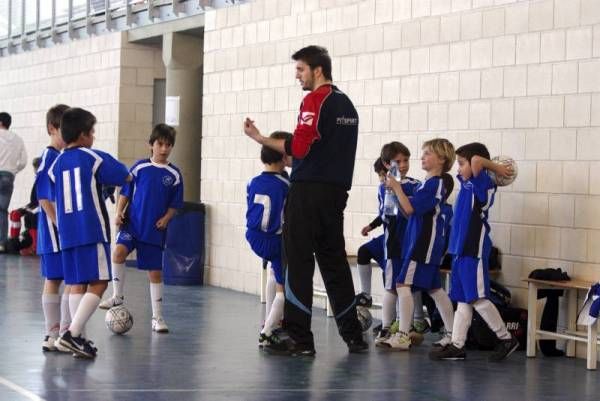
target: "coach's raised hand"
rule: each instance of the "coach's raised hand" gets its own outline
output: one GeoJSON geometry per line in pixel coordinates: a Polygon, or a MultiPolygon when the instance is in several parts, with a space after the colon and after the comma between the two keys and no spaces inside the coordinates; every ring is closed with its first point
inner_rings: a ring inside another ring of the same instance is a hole
{"type": "Polygon", "coordinates": [[[259,143],[263,143],[261,141],[263,137],[257,127],[255,126],[254,121],[249,118],[246,118],[243,124],[243,129],[245,134],[252,139],[259,143]]]}

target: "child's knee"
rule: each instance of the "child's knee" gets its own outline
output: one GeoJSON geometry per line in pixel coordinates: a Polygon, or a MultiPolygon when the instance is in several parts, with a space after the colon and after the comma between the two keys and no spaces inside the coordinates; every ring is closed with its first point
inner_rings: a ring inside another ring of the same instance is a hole
{"type": "Polygon", "coordinates": [[[113,263],[124,263],[128,254],[129,254],[127,247],[121,244],[117,244],[113,253],[112,259],[113,263]]]}

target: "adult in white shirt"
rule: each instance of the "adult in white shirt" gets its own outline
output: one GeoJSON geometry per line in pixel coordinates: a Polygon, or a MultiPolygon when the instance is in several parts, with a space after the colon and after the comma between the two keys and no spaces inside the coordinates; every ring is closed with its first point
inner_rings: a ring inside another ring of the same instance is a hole
{"type": "Polygon", "coordinates": [[[4,112],[0,112],[0,252],[4,252],[8,233],[8,209],[12,195],[15,175],[25,167],[27,163],[27,156],[23,140],[17,135],[9,130],[12,119],[9,113],[4,112]]]}

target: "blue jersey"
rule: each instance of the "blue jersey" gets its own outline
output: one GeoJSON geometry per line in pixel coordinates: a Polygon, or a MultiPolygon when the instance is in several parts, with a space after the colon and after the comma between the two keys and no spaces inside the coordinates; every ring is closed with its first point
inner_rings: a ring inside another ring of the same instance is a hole
{"type": "Polygon", "coordinates": [[[427,179],[420,185],[410,200],[412,206],[414,210],[413,214],[409,217],[403,243],[403,259],[427,264],[440,265],[446,248],[447,225],[449,217],[447,208],[442,208],[442,199],[447,195],[441,177],[435,176],[427,179]]]}
{"type": "Polygon", "coordinates": [[[273,235],[279,235],[282,231],[284,205],[289,189],[289,180],[279,174],[271,172],[264,172],[258,176],[253,178],[249,183],[247,187],[247,202],[246,225],[248,230],[257,231],[273,235]]]}
{"type": "MultiPolygon", "coordinates": [[[[58,252],[60,250],[59,245],[59,241],[57,228],[52,222],[48,215],[45,213],[44,209],[40,207],[38,214],[37,237],[37,254],[41,255],[58,252]]],[[[38,200],[47,200],[51,201],[55,198],[52,192],[52,184],[48,174],[48,170],[60,153],[59,150],[52,147],[47,147],[42,154],[40,164],[36,174],[35,181],[36,195],[38,200]]]]}
{"type": "MultiPolygon", "coordinates": [[[[385,188],[384,186],[380,207],[382,219],[384,223],[384,233],[386,237],[386,246],[385,259],[401,257],[402,253],[403,237],[404,239],[407,223],[407,219],[401,212],[396,216],[388,216],[383,214],[383,199],[385,195],[385,188]]],[[[401,184],[403,191],[407,197],[411,197],[420,185],[420,181],[406,176],[401,182],[401,184]]]]}
{"type": "Polygon", "coordinates": [[[488,174],[486,170],[482,170],[477,177],[473,176],[468,180],[464,180],[459,174],[458,178],[461,185],[455,204],[454,217],[448,252],[456,256],[465,256],[483,259],[486,264],[491,250],[490,227],[488,221],[489,208],[493,205],[496,190],[496,186],[488,174]]]}
{"type": "Polygon", "coordinates": [[[47,173],[53,183],[53,192],[55,199],[60,246],[61,250],[96,243],[108,243],[110,239],[110,227],[108,215],[102,196],[102,185],[124,186],[129,173],[125,166],[107,153],[98,150],[81,147],[67,148],[57,157],[47,173]]]}
{"type": "Polygon", "coordinates": [[[165,237],[165,230],[158,230],[155,225],[158,220],[166,214],[169,208],[178,209],[183,206],[183,185],[182,176],[178,168],[174,164],[163,165],[154,163],[149,159],[144,159],[136,162],[130,169],[133,179],[130,183],[122,188],[121,194],[129,199],[127,227],[126,229],[136,240],[155,245],[163,246],[165,237]]]}

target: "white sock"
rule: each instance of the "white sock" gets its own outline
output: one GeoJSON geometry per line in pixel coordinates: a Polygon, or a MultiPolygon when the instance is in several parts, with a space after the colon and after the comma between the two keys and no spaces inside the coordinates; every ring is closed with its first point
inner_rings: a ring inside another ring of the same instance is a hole
{"type": "Polygon", "coordinates": [[[125,276],[125,272],[126,272],[124,263],[118,263],[112,262],[112,273],[113,281],[112,279],[113,289],[113,297],[119,297],[124,298],[123,292],[125,276]]]}
{"type": "Polygon", "coordinates": [[[496,335],[499,339],[504,340],[511,339],[511,335],[508,331],[505,324],[500,315],[497,309],[492,302],[487,299],[480,299],[473,303],[473,306],[475,309],[490,328],[496,335]]]}
{"type": "Polygon", "coordinates": [[[268,274],[266,286],[266,299],[265,316],[265,320],[267,319],[270,313],[272,306],[274,300],[276,296],[276,281],[273,270],[270,268],[268,268],[268,274]]]}
{"type": "Polygon", "coordinates": [[[84,295],[85,294],[78,294],[70,293],[69,296],[69,310],[71,318],[72,322],[82,299],[84,295]]]}
{"type": "Polygon", "coordinates": [[[410,287],[403,286],[401,287],[397,287],[396,290],[398,295],[399,307],[398,313],[399,317],[399,331],[406,333],[409,332],[413,317],[414,311],[414,305],[412,293],[410,287]]]}
{"type": "Polygon", "coordinates": [[[464,347],[466,341],[468,330],[471,324],[473,311],[473,308],[470,304],[459,302],[457,308],[454,318],[452,333],[452,343],[459,349],[464,347]]]}
{"type": "Polygon", "coordinates": [[[48,294],[44,293],[42,296],[42,305],[45,321],[46,335],[53,337],[57,337],[59,333],[60,321],[60,298],[58,294],[48,294]]]}
{"type": "Polygon", "coordinates": [[[444,324],[446,332],[450,332],[453,330],[454,320],[454,312],[452,303],[447,294],[444,290],[440,289],[428,292],[433,299],[440,314],[444,324]]]}
{"type": "Polygon", "coordinates": [[[68,330],[71,323],[71,315],[69,305],[69,301],[70,297],[69,294],[64,294],[61,298],[60,315],[60,326],[59,335],[61,335],[68,330]]]}
{"type": "Polygon", "coordinates": [[[150,290],[152,309],[152,316],[156,318],[162,318],[162,312],[163,290],[163,282],[159,283],[150,283],[150,290]]]}
{"type": "Polygon", "coordinates": [[[361,292],[371,295],[371,283],[372,269],[370,264],[362,265],[357,263],[357,269],[359,274],[359,278],[361,290],[361,292]]]}
{"type": "Polygon", "coordinates": [[[82,298],[73,317],[70,329],[72,336],[75,337],[82,335],[85,326],[87,322],[98,307],[100,303],[101,299],[97,295],[90,292],[87,292],[82,298]]]}
{"type": "Polygon", "coordinates": [[[279,324],[283,317],[283,311],[285,302],[284,293],[282,292],[277,292],[273,301],[271,310],[266,320],[262,331],[260,332],[270,336],[272,332],[279,324]]]}
{"type": "Polygon", "coordinates": [[[389,328],[396,317],[396,310],[397,298],[396,294],[386,290],[384,293],[382,303],[382,328],[389,328]]]}
{"type": "Polygon", "coordinates": [[[423,307],[422,297],[422,293],[421,291],[417,291],[412,293],[413,300],[414,306],[414,317],[413,315],[414,320],[424,320],[425,318],[423,307]]]}

